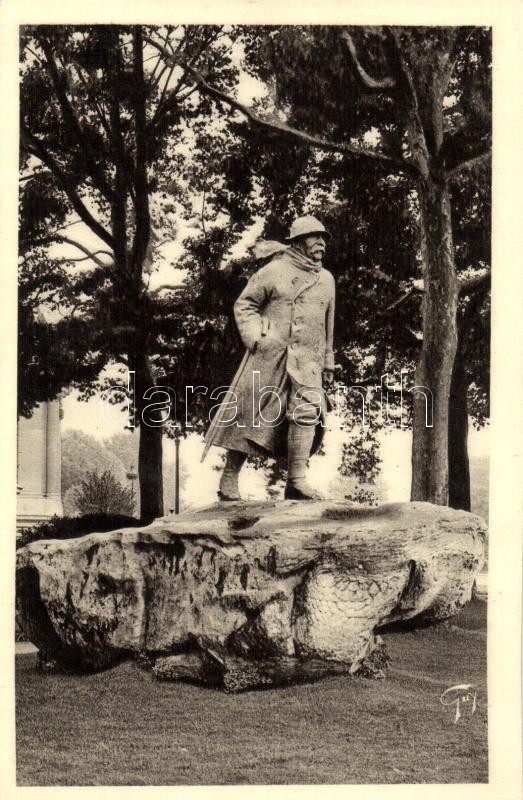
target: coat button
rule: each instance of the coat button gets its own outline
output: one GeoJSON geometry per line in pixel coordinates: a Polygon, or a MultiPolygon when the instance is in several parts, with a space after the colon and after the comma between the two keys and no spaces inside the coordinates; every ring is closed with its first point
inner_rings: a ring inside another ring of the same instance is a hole
{"type": "Polygon", "coordinates": [[[294,286],[297,282],[298,284],[299,278],[297,276],[292,279],[292,283],[294,286]]]}

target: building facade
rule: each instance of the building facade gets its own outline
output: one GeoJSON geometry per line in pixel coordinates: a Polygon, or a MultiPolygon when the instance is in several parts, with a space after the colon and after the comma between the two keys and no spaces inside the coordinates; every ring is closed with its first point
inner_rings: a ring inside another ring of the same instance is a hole
{"type": "Polygon", "coordinates": [[[26,528],[47,520],[53,516],[63,514],[61,495],[61,438],[60,423],[62,414],[60,401],[56,400],[38,405],[30,419],[20,418],[17,428],[17,529],[26,528]]]}

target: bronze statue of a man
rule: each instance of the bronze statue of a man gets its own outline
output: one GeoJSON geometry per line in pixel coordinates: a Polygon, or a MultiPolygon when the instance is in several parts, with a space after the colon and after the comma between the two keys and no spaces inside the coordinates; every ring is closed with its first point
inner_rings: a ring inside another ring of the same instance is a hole
{"type": "Polygon", "coordinates": [[[327,402],[323,386],[332,382],[334,369],[333,338],[335,287],[333,276],[322,265],[328,232],[314,216],[304,216],[295,220],[290,229],[287,246],[274,247],[276,254],[252,276],[234,306],[235,320],[246,351],[235,377],[212,422],[206,437],[205,457],[210,444],[227,448],[227,458],[219,489],[220,500],[239,500],[238,479],[240,470],[248,455],[270,454],[278,456],[286,453],[288,476],[284,498],[310,500],[319,497],[305,480],[308,458],[321,444],[327,402]]]}

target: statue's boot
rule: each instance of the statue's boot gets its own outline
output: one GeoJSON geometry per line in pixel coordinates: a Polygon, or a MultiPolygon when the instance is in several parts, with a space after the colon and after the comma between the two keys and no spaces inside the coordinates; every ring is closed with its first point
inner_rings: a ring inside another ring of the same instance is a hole
{"type": "Polygon", "coordinates": [[[218,494],[220,501],[236,501],[242,499],[239,490],[238,483],[240,471],[247,457],[245,453],[233,450],[227,450],[226,463],[221,478],[219,486],[218,494]]]}
{"type": "Polygon", "coordinates": [[[288,475],[284,495],[284,499],[311,500],[318,500],[322,497],[309,485],[305,479],[308,459],[310,455],[314,437],[315,429],[314,425],[301,426],[291,421],[289,425],[287,440],[288,454],[288,475]]]}

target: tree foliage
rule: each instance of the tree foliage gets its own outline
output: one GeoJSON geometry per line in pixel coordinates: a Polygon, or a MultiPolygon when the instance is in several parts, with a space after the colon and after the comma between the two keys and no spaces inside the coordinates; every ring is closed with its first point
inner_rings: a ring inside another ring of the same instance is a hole
{"type": "Polygon", "coordinates": [[[134,512],[135,501],[131,487],[124,487],[108,469],[101,473],[89,472],[76,491],[75,503],[81,515],[92,514],[104,514],[113,515],[118,514],[131,516],[134,512]]]}

